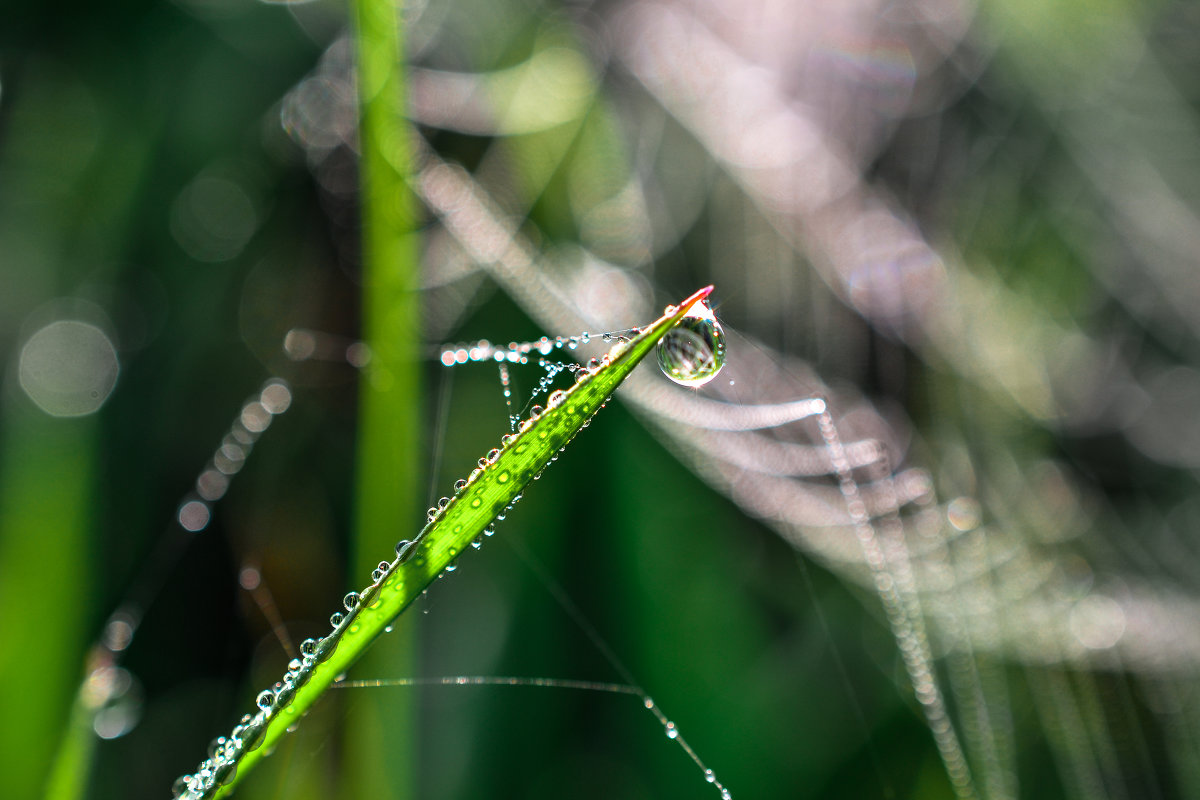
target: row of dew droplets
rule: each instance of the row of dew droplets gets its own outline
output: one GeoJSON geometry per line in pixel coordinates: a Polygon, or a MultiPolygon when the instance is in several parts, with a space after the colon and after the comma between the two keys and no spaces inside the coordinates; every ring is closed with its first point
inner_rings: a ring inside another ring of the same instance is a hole
{"type": "Polygon", "coordinates": [[[221,499],[227,491],[233,476],[240,471],[258,438],[270,425],[272,418],[285,412],[291,404],[291,391],[286,382],[279,378],[270,378],[258,394],[248,399],[208,464],[196,479],[195,492],[181,502],[176,515],[177,521],[184,530],[195,533],[204,529],[211,519],[211,504],[221,499]]]}
{"type": "MultiPolygon", "coordinates": [[[[394,566],[414,556],[430,528],[488,467],[495,465],[506,448],[511,447],[534,426],[545,410],[534,404],[527,419],[514,426],[514,432],[502,437],[501,447],[490,450],[467,479],[455,482],[455,497],[443,497],[428,512],[426,526],[415,540],[401,540],[396,546],[396,562],[381,562],[371,575],[372,583],[361,593],[350,591],[342,602],[347,613],[337,612],[330,617],[331,633],[321,639],[305,639],[300,646],[301,659],[292,659],[282,680],[256,696],[257,713],[244,715],[228,737],[219,737],[210,744],[209,756],[193,774],[181,776],[173,785],[173,797],[191,800],[208,797],[233,780],[242,755],[261,746],[270,719],[290,704],[298,689],[310,680],[317,664],[330,656],[364,602],[373,598],[394,566]]],[[[658,361],[665,375],[680,385],[699,386],[713,379],[724,363],[724,334],[708,305],[701,301],[659,342],[658,361]]],[[[557,348],[573,350],[591,340],[586,332],[578,336],[511,345],[505,349],[492,348],[488,343],[443,350],[441,361],[447,366],[475,361],[528,363],[529,353],[545,354],[557,348]]],[[[560,406],[574,389],[616,358],[639,330],[602,334],[602,340],[616,342],[606,355],[583,366],[538,360],[546,373],[534,394],[548,390],[555,376],[566,369],[575,373],[575,387],[550,392],[546,402],[550,410],[560,406]]],[[[731,794],[704,765],[647,695],[644,704],[659,720],[670,739],[675,740],[701,768],[708,782],[713,783],[727,799],[731,794]]],[[[495,517],[502,520],[523,495],[519,491],[495,517]]],[[[284,384],[272,384],[264,389],[262,405],[268,409],[267,389],[287,391],[284,384]]],[[[478,550],[483,537],[494,534],[494,522],[471,545],[478,550]]],[[[438,577],[457,568],[452,560],[438,577]]],[[[664,315],[674,314],[676,308],[668,305],[664,315]]],[[[580,428],[591,424],[588,418],[580,428]]],[[[531,477],[540,478],[540,471],[531,477]]]]}
{"type": "MultiPolygon", "coordinates": [[[[605,342],[626,343],[641,332],[640,327],[594,335],[586,331],[574,336],[543,337],[531,342],[511,342],[506,346],[494,345],[487,340],[444,347],[439,354],[443,365],[449,367],[470,363],[495,362],[498,366],[502,393],[509,412],[510,429],[515,433],[522,418],[513,408],[509,364],[529,364],[534,357],[542,372],[536,387],[532,390],[530,402],[550,390],[557,377],[564,372],[573,372],[576,383],[583,383],[600,367],[600,362],[593,358],[586,367],[570,361],[558,361],[545,358],[557,350],[575,350],[590,343],[595,337],[605,342]]],[[[611,351],[610,358],[617,354],[611,351]]]]}

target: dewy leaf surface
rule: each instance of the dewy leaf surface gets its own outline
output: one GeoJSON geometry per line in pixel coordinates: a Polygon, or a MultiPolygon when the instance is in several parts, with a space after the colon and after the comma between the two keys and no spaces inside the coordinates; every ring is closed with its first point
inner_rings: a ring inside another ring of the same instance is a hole
{"type": "Polygon", "coordinates": [[[275,689],[258,695],[259,710],[242,721],[229,736],[218,740],[213,755],[193,774],[182,777],[176,788],[184,799],[224,797],[265,756],[310,707],[469,544],[483,532],[590,420],[625,378],[694,304],[704,299],[713,290],[710,286],[695,293],[629,341],[617,343],[590,377],[565,391],[552,393],[547,409],[536,419],[525,420],[494,457],[484,459],[463,488],[431,520],[408,547],[365,590],[347,596],[347,612],[339,624],[326,637],[301,644],[302,661],[294,663],[275,689]]]}

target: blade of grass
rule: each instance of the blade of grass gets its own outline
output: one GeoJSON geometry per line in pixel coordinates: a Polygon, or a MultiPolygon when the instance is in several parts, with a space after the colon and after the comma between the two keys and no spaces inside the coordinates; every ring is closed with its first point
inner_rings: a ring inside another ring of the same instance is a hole
{"type": "Polygon", "coordinates": [[[691,306],[707,297],[713,287],[706,287],[685,300],[628,342],[618,343],[589,378],[560,393],[553,393],[547,411],[522,423],[517,433],[506,437],[502,448],[489,454],[447,506],[441,509],[399,555],[360,593],[347,594],[345,616],[327,637],[302,643],[303,663],[288,673],[276,691],[259,695],[259,712],[244,719],[213,758],[203,763],[195,775],[185,777],[190,787],[181,794],[188,799],[224,797],[268,753],[309,708],[376,641],[394,621],[518,496],[604,405],[615,389],[666,333],[680,321],[691,306]]]}
{"type": "MultiPolygon", "coordinates": [[[[77,685],[87,612],[83,599],[91,596],[91,576],[87,568],[95,465],[96,418],[68,419],[49,417],[21,396],[10,398],[3,411],[4,448],[0,460],[0,584],[0,629],[13,645],[0,653],[0,704],[7,710],[0,728],[2,752],[23,754],[5,772],[5,796],[32,797],[45,789],[46,768],[62,735],[71,700],[70,687],[77,685]],[[47,591],[47,585],[68,587],[62,591],[47,591]]],[[[90,738],[75,737],[73,752],[54,774],[53,789],[78,787],[85,783],[90,738]]]]}
{"type": "MultiPolygon", "coordinates": [[[[420,518],[419,481],[421,442],[420,282],[416,203],[407,184],[412,162],[406,107],[406,79],[401,6],[392,0],[355,0],[353,7],[360,113],[362,248],[362,334],[371,354],[360,384],[354,534],[350,564],[354,574],[366,575],[393,544],[397,523],[420,518]]],[[[391,800],[416,796],[412,783],[416,711],[413,696],[396,694],[379,702],[348,707],[344,731],[347,759],[341,782],[341,796],[350,800],[363,797],[391,800]]],[[[415,662],[415,639],[403,628],[371,657],[391,669],[410,670],[415,662]]]]}

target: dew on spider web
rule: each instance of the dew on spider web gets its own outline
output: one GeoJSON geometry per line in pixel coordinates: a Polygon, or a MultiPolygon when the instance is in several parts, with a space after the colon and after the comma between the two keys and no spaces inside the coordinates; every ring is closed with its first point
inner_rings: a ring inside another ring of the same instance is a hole
{"type": "Polygon", "coordinates": [[[540,397],[547,396],[546,405],[552,408],[556,405],[553,397],[564,390],[554,388],[560,375],[569,375],[574,383],[583,383],[607,361],[593,358],[584,366],[572,360],[561,360],[551,357],[555,351],[574,351],[596,340],[618,346],[629,341],[641,331],[637,328],[595,334],[585,331],[573,336],[544,337],[530,342],[511,342],[506,345],[497,345],[485,339],[467,343],[444,345],[438,350],[438,358],[444,367],[453,367],[473,363],[489,362],[497,364],[501,393],[507,410],[510,432],[517,433],[521,428],[523,411],[530,410],[529,419],[537,419],[544,409],[534,404],[540,397]],[[526,401],[520,408],[513,400],[516,395],[513,365],[536,366],[539,373],[526,401]]]}

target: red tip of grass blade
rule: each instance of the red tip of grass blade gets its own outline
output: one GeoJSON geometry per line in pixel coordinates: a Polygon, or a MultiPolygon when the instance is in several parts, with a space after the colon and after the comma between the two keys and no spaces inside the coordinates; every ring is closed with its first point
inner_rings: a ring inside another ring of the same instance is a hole
{"type": "Polygon", "coordinates": [[[714,285],[710,285],[697,291],[692,295],[680,303],[679,309],[685,311],[695,304],[707,298],[714,288],[714,285]]]}

